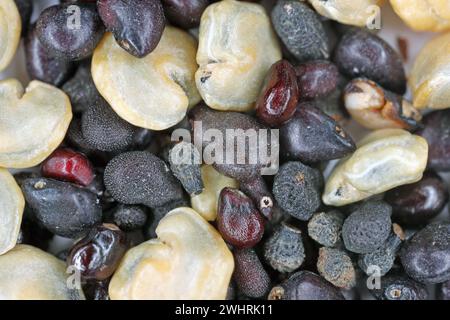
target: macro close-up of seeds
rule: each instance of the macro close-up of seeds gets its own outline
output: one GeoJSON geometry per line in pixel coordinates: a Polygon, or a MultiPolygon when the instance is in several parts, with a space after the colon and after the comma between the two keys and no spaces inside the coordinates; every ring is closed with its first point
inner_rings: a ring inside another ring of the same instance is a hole
{"type": "MultiPolygon", "coordinates": [[[[450,300],[450,0],[0,0],[0,300],[227,300],[220,314],[254,315],[261,306],[264,315],[279,313],[282,300],[450,300]]],[[[180,304],[171,313],[205,317],[221,310],[180,304]]]]}

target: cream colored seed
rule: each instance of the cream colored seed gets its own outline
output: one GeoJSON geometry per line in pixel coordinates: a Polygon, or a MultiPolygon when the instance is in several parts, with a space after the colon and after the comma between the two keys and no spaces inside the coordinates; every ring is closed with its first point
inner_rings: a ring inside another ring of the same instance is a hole
{"type": "Polygon", "coordinates": [[[197,61],[200,67],[196,73],[196,84],[203,99],[210,108],[219,110],[246,111],[253,109],[264,78],[271,65],[282,58],[277,38],[272,28],[270,20],[265,10],[261,5],[241,1],[225,0],[209,5],[203,14],[201,20],[199,38],[199,48],[197,54],[197,61]]]}
{"type": "Polygon", "coordinates": [[[335,206],[341,206],[362,200],[376,194],[381,193],[398,186],[419,181],[426,167],[428,152],[428,146],[426,140],[421,137],[400,129],[383,129],[372,132],[361,141],[358,148],[354,154],[340,162],[333,171],[327,181],[322,199],[325,204],[335,206]]]}
{"type": "Polygon", "coordinates": [[[318,13],[324,16],[342,23],[363,27],[372,22],[377,12],[373,6],[377,6],[379,7],[383,4],[384,0],[330,0],[326,1],[320,0],[309,0],[309,1],[318,13]]]}
{"type": "Polygon", "coordinates": [[[194,74],[198,67],[195,60],[197,45],[196,40],[186,32],[167,25],[159,43],[152,53],[143,58],[137,58],[129,54],[118,45],[111,33],[107,33],[94,52],[92,63],[92,76],[98,90],[120,117],[134,125],[154,130],[164,130],[180,122],[184,117],[189,107],[198,103],[200,99],[195,83],[194,74]]]}
{"type": "Polygon", "coordinates": [[[22,27],[20,15],[14,0],[1,0],[0,3],[0,72],[2,71],[9,65],[13,58],[19,45],[21,32],[22,27]]]}
{"type": "Polygon", "coordinates": [[[18,245],[6,254],[0,256],[0,300],[84,300],[83,292],[79,288],[81,282],[75,278],[70,279],[70,274],[66,272],[66,264],[62,261],[51,255],[37,248],[27,245],[18,245]]]}
{"type": "Polygon", "coordinates": [[[0,168],[0,255],[1,255],[12,249],[15,245],[19,234],[22,218],[25,203],[23,195],[21,190],[10,173],[5,169],[0,168]]]}
{"type": "Polygon", "coordinates": [[[191,197],[191,207],[195,210],[205,219],[209,221],[215,221],[217,214],[218,201],[221,190],[226,187],[236,188],[240,187],[238,181],[221,174],[210,165],[203,165],[201,169],[202,179],[204,183],[204,189],[202,193],[191,197]]]}
{"type": "Polygon", "coordinates": [[[13,168],[26,168],[34,166],[40,163],[50,155],[58,146],[64,138],[72,118],[71,104],[67,95],[56,87],[37,81],[31,81],[25,91],[20,82],[14,79],[0,81],[0,167],[13,168]]]}
{"type": "Polygon", "coordinates": [[[423,108],[442,109],[450,107],[450,31],[434,39],[423,48],[416,59],[409,79],[409,85],[412,91],[414,99],[413,102],[415,108],[423,108]]]}
{"type": "Polygon", "coordinates": [[[233,257],[227,246],[217,231],[205,220],[191,208],[181,207],[171,211],[161,220],[156,230],[158,238],[147,241],[129,250],[126,254],[110,282],[109,291],[110,298],[114,300],[125,299],[142,299],[146,300],[161,299],[171,299],[175,300],[184,299],[202,300],[209,299],[225,299],[229,283],[234,267],[233,257]]]}

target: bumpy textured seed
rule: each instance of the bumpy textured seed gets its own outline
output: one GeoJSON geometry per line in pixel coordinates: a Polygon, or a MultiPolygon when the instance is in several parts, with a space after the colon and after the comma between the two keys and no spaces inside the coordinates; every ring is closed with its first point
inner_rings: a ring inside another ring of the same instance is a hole
{"type": "Polygon", "coordinates": [[[340,206],[352,203],[386,191],[398,186],[416,182],[421,179],[426,166],[428,150],[427,142],[422,138],[400,129],[383,129],[372,132],[359,142],[359,146],[352,156],[341,161],[334,169],[327,181],[322,199],[326,205],[340,206]]]}
{"type": "Polygon", "coordinates": [[[320,275],[321,275],[328,281],[337,287],[346,289],[350,289],[356,285],[356,275],[351,258],[349,256],[346,252],[341,250],[332,248],[322,247],[319,251],[319,256],[317,262],[317,269],[320,275]]]}
{"type": "Polygon", "coordinates": [[[291,120],[284,124],[280,129],[280,134],[281,154],[285,159],[298,160],[309,163],[330,160],[344,157],[354,151],[356,147],[350,135],[333,119],[316,107],[315,103],[311,102],[304,102],[299,104],[295,113],[291,120]]]}
{"type": "Polygon", "coordinates": [[[374,81],[383,87],[399,94],[404,94],[406,90],[406,77],[401,58],[387,43],[376,35],[367,31],[361,30],[351,30],[344,35],[335,50],[333,61],[336,63],[341,73],[351,78],[364,77],[374,81]]]}
{"type": "Polygon", "coordinates": [[[176,179],[171,173],[168,167],[162,160],[150,153],[145,151],[133,151],[120,154],[111,160],[105,168],[104,177],[105,186],[112,196],[118,201],[127,204],[143,204],[153,208],[181,198],[182,192],[181,187],[176,179]]]}
{"type": "Polygon", "coordinates": [[[329,212],[322,212],[314,214],[308,223],[308,235],[314,240],[320,244],[327,247],[334,247],[340,240],[341,231],[344,220],[344,215],[338,211],[334,210],[329,212]]]}
{"type": "Polygon", "coordinates": [[[97,197],[95,194],[85,189],[73,184],[45,178],[31,178],[23,181],[21,186],[28,206],[33,210],[34,216],[43,226],[53,233],[65,237],[72,238],[76,238],[85,234],[94,226],[101,222],[102,210],[97,197]]]}
{"type": "Polygon", "coordinates": [[[0,256],[14,247],[19,236],[19,235],[25,203],[22,193],[13,176],[5,169],[0,168],[0,218],[2,222],[0,225],[0,256]]]}
{"type": "Polygon", "coordinates": [[[84,139],[91,148],[102,151],[123,151],[132,144],[134,135],[137,130],[137,128],[119,117],[104,99],[100,98],[92,103],[90,107],[85,111],[83,113],[81,119],[81,128],[84,139]]]}
{"type": "Polygon", "coordinates": [[[439,283],[450,280],[450,223],[446,222],[434,222],[415,234],[411,239],[409,239],[403,247],[400,253],[401,262],[407,274],[414,279],[423,283],[439,283]]]}
{"type": "Polygon", "coordinates": [[[313,214],[321,206],[320,194],[323,184],[323,177],[319,170],[313,168],[305,165],[300,162],[287,162],[281,166],[275,178],[273,186],[273,193],[278,205],[287,213],[296,218],[305,221],[309,220],[313,214]]]}
{"type": "Polygon", "coordinates": [[[146,224],[147,218],[147,212],[145,208],[141,206],[133,205],[128,205],[120,204],[115,208],[113,209],[112,216],[114,223],[122,230],[127,231],[131,231],[142,228],[146,224]]]}
{"type": "Polygon", "coordinates": [[[318,13],[326,17],[337,21],[343,24],[364,27],[374,20],[376,11],[374,11],[382,5],[383,1],[381,0],[360,0],[356,1],[352,0],[329,0],[325,1],[321,0],[309,0],[309,1],[318,13]]]}
{"type": "Polygon", "coordinates": [[[84,300],[84,296],[83,292],[67,285],[68,277],[65,264],[54,256],[29,245],[17,245],[14,249],[3,255],[0,255],[0,298],[6,300],[84,300]]]}
{"type": "Polygon", "coordinates": [[[427,171],[419,182],[398,187],[389,191],[385,195],[385,199],[393,208],[393,216],[394,220],[398,221],[403,225],[420,225],[426,223],[439,214],[447,202],[448,198],[448,189],[442,178],[432,171],[427,171]]]}
{"type": "Polygon", "coordinates": [[[120,117],[133,125],[153,130],[163,130],[173,126],[182,121],[188,108],[198,103],[201,99],[195,84],[194,75],[198,67],[195,60],[196,50],[196,40],[186,32],[173,27],[167,26],[157,47],[152,53],[143,58],[138,58],[129,54],[118,45],[111,34],[107,33],[96,49],[92,59],[92,76],[98,90],[120,117]]]}
{"type": "Polygon", "coordinates": [[[270,278],[260,261],[256,252],[252,249],[238,249],[233,252],[234,256],[235,266],[233,277],[239,291],[246,296],[252,298],[260,298],[266,295],[270,288],[270,278]]]}
{"type": "Polygon", "coordinates": [[[34,24],[26,37],[25,44],[26,64],[28,73],[31,79],[38,80],[58,86],[61,86],[71,74],[75,67],[73,62],[54,57],[48,54],[45,48],[41,44],[38,38],[35,26],[34,24]]]}
{"type": "Polygon", "coordinates": [[[50,85],[37,81],[31,81],[25,91],[20,81],[14,79],[0,81],[0,132],[0,167],[15,168],[25,168],[37,165],[50,155],[63,140],[72,118],[71,107],[68,97],[60,90],[50,85]]]}
{"type": "Polygon", "coordinates": [[[195,195],[199,194],[203,191],[204,187],[203,181],[201,175],[201,161],[199,152],[193,144],[185,142],[178,142],[169,152],[169,162],[171,170],[175,177],[180,181],[186,192],[190,195],[195,195]]]}
{"type": "Polygon", "coordinates": [[[266,241],[264,245],[264,257],[266,262],[274,269],[280,272],[286,272],[284,273],[292,272],[299,268],[305,260],[305,250],[303,243],[301,230],[293,226],[287,224],[283,222],[266,241]]]}
{"type": "Polygon", "coordinates": [[[79,21],[74,21],[73,12],[70,8],[70,4],[63,4],[52,6],[44,10],[39,17],[36,23],[37,34],[41,43],[48,51],[51,55],[68,60],[80,60],[90,56],[101,39],[105,30],[94,4],[78,3],[79,21]]]}
{"type": "Polygon", "coordinates": [[[158,238],[143,243],[129,250],[126,254],[112,278],[109,288],[109,293],[112,300],[125,299],[168,299],[172,300],[187,299],[199,300],[210,299],[225,299],[234,267],[233,256],[220,236],[214,228],[196,212],[189,208],[179,208],[170,212],[160,222],[156,231],[158,238]]]}
{"type": "Polygon", "coordinates": [[[216,145],[217,151],[221,151],[222,158],[218,155],[209,159],[218,171],[228,176],[241,181],[254,179],[262,174],[264,169],[267,169],[275,161],[270,157],[271,151],[276,150],[278,142],[275,135],[263,125],[259,123],[250,115],[237,112],[224,112],[213,110],[202,104],[191,109],[189,116],[192,127],[192,134],[203,146],[203,154],[209,154],[206,150],[211,151],[211,141],[206,132],[212,129],[216,132],[220,132],[226,143],[216,145]],[[267,143],[262,140],[256,138],[262,134],[266,134],[267,143]],[[232,132],[231,136],[227,131],[232,132]],[[266,156],[263,155],[266,150],[266,156]],[[238,157],[239,154],[242,158],[238,157]]]}
{"type": "Polygon", "coordinates": [[[163,5],[165,14],[171,23],[180,27],[184,29],[189,29],[194,28],[199,26],[202,14],[206,8],[209,4],[209,0],[162,0],[163,5]]]}
{"type": "Polygon", "coordinates": [[[264,231],[264,220],[261,215],[255,207],[252,200],[239,190],[226,187],[220,193],[218,204],[217,221],[217,227],[224,240],[234,246],[240,248],[247,248],[255,246],[262,238],[264,231]]]}
{"type": "Polygon", "coordinates": [[[264,8],[258,4],[232,0],[230,1],[222,1],[209,5],[202,15],[199,34],[199,45],[197,55],[197,61],[199,68],[195,75],[197,87],[205,103],[212,108],[225,111],[249,111],[253,109],[264,78],[271,65],[280,60],[282,56],[276,36],[271,26],[269,18],[264,8]],[[246,83],[245,87],[241,83],[246,83]]]}
{"type": "Polygon", "coordinates": [[[41,172],[44,177],[76,183],[85,186],[87,186],[92,183],[95,175],[93,166],[87,157],[82,154],[67,148],[59,148],[52,153],[43,163],[41,168],[41,172]]]}
{"type": "Polygon", "coordinates": [[[437,295],[438,299],[443,300],[449,301],[450,299],[450,280],[448,281],[447,281],[438,286],[438,290],[437,295]]]}
{"type": "Polygon", "coordinates": [[[241,182],[239,187],[241,191],[242,191],[253,200],[254,204],[262,215],[269,219],[271,219],[273,213],[274,201],[273,197],[265,181],[262,176],[258,176],[251,180],[241,182]]]}
{"type": "Polygon", "coordinates": [[[385,276],[381,282],[381,288],[369,291],[378,299],[381,300],[427,300],[428,296],[428,293],[424,285],[404,275],[393,274],[385,276]]]}
{"type": "Polygon", "coordinates": [[[340,290],[315,273],[308,271],[300,271],[293,274],[286,280],[280,284],[272,288],[268,297],[269,300],[345,300],[340,290]]]}
{"type": "Polygon", "coordinates": [[[22,26],[20,14],[14,0],[5,0],[0,2],[0,72],[4,70],[10,63],[15,55],[17,49],[19,45],[22,26]]]}
{"type": "Polygon", "coordinates": [[[121,0],[99,0],[97,3],[98,12],[107,29],[113,33],[118,44],[129,53],[137,57],[141,58],[152,52],[158,44],[161,38],[165,25],[165,21],[163,9],[160,0],[129,0],[125,3],[121,0]]]}
{"type": "Polygon", "coordinates": [[[290,119],[295,111],[299,97],[299,91],[294,67],[287,60],[282,60],[272,65],[268,72],[264,81],[264,85],[260,93],[256,103],[256,116],[264,123],[270,126],[278,126],[290,119]]]}
{"type": "Polygon", "coordinates": [[[69,96],[72,106],[73,112],[78,113],[82,112],[94,103],[100,96],[96,88],[92,78],[90,68],[90,64],[82,63],[78,68],[74,75],[62,86],[62,90],[69,96]]]}
{"type": "Polygon", "coordinates": [[[25,0],[14,0],[19,12],[21,19],[22,25],[22,29],[21,33],[22,37],[26,35],[28,31],[28,28],[30,24],[30,21],[33,10],[33,1],[25,0]]]}
{"type": "Polygon", "coordinates": [[[303,3],[298,1],[290,1],[282,0],[277,3],[273,9],[271,15],[274,28],[288,50],[301,62],[310,60],[329,59],[329,48],[327,35],[320,19],[316,12],[303,3]]]}
{"type": "Polygon", "coordinates": [[[379,86],[373,81],[359,78],[351,81],[344,90],[344,95],[345,107],[355,121],[367,128],[372,129],[395,128],[407,129],[411,130],[417,127],[422,117],[419,111],[412,106],[412,104],[401,96],[386,90],[379,86]]]}
{"type": "Polygon", "coordinates": [[[215,170],[213,166],[209,165],[202,165],[201,170],[202,179],[204,183],[204,188],[202,193],[191,197],[191,202],[192,208],[198,212],[203,218],[209,221],[215,221],[217,216],[218,201],[221,190],[226,187],[235,188],[239,188],[239,183],[234,179],[224,175],[215,170]]]}
{"type": "Polygon", "coordinates": [[[85,279],[105,280],[111,276],[114,272],[127,249],[128,244],[125,233],[116,226],[112,224],[104,224],[91,229],[85,237],[75,243],[71,249],[67,258],[67,265],[72,266],[79,271],[81,276],[85,279]]]}
{"type": "Polygon", "coordinates": [[[319,60],[317,61],[310,61],[299,65],[295,67],[300,97],[303,99],[313,99],[326,96],[333,92],[337,87],[339,79],[339,73],[337,67],[331,62],[323,60],[319,60]]]}
{"type": "Polygon", "coordinates": [[[428,167],[437,171],[450,171],[450,110],[443,110],[439,111],[435,111],[428,114],[423,118],[423,127],[415,133],[425,138],[429,146],[428,161],[428,167]]]}
{"type": "Polygon", "coordinates": [[[394,224],[394,230],[389,237],[384,245],[380,248],[372,252],[365,254],[359,256],[358,263],[359,267],[369,276],[373,275],[374,267],[377,267],[377,275],[382,276],[386,275],[392,268],[397,255],[397,253],[404,239],[403,231],[399,226],[394,224]],[[400,232],[397,234],[396,232],[400,232]]]}
{"type": "Polygon", "coordinates": [[[448,74],[450,67],[450,33],[446,33],[430,41],[420,52],[415,61],[409,77],[409,86],[412,90],[414,107],[419,108],[444,109],[449,107],[450,93],[450,80],[443,74],[448,74]]]}
{"type": "Polygon", "coordinates": [[[386,203],[382,201],[368,201],[361,204],[350,216],[345,219],[342,229],[342,237],[346,248],[350,251],[357,253],[369,253],[383,246],[389,236],[391,229],[391,220],[392,208],[386,203]]]}

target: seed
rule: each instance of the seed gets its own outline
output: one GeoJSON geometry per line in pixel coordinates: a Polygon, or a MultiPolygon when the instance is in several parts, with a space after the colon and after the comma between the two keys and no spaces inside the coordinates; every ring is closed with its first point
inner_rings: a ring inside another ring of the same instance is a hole
{"type": "Polygon", "coordinates": [[[263,86],[256,104],[256,114],[259,120],[270,126],[278,126],[290,119],[295,111],[299,97],[299,91],[294,67],[287,60],[282,60],[272,65],[267,74],[263,86]]]}
{"type": "Polygon", "coordinates": [[[234,1],[222,1],[209,5],[202,15],[199,34],[199,46],[197,54],[197,60],[199,67],[195,77],[198,90],[206,104],[213,109],[225,111],[249,111],[253,109],[265,76],[272,64],[281,59],[281,52],[277,39],[265,10],[260,4],[234,1]]]}
{"type": "Polygon", "coordinates": [[[197,69],[197,64],[195,60],[196,48],[196,41],[187,33],[178,29],[167,26],[157,48],[150,54],[143,58],[137,58],[129,54],[118,45],[111,34],[107,34],[96,48],[92,61],[92,76],[97,89],[121,118],[136,126],[154,130],[164,130],[182,121],[188,108],[196,104],[201,100],[197,91],[194,80],[194,74],[197,69]]]}
{"type": "Polygon", "coordinates": [[[255,205],[261,214],[266,218],[271,219],[273,211],[274,201],[273,197],[265,181],[262,176],[258,176],[251,180],[241,182],[239,188],[248,196],[252,199],[255,205]]]}
{"type": "Polygon", "coordinates": [[[345,34],[336,47],[333,60],[343,74],[350,78],[365,77],[376,82],[385,88],[399,94],[404,94],[406,90],[406,77],[401,58],[387,43],[376,35],[367,31],[361,30],[355,31],[350,31],[345,34]]]}
{"type": "Polygon", "coordinates": [[[450,259],[450,223],[444,222],[436,222],[430,224],[418,232],[411,238],[406,243],[403,247],[400,253],[401,262],[407,274],[413,279],[422,283],[439,283],[450,280],[450,265],[448,262],[450,259]]]}
{"type": "Polygon", "coordinates": [[[385,276],[381,282],[381,288],[369,291],[379,300],[428,300],[428,293],[425,286],[404,275],[399,275],[394,273],[390,275],[385,276]]]}
{"type": "Polygon", "coordinates": [[[287,1],[283,0],[278,2],[273,9],[271,15],[274,28],[284,44],[291,54],[293,54],[298,61],[302,62],[310,60],[329,59],[329,47],[327,35],[323,25],[319,17],[315,11],[309,8],[307,4],[296,1],[287,1]]]}
{"type": "Polygon", "coordinates": [[[426,115],[423,120],[423,127],[415,133],[425,138],[429,146],[428,161],[428,167],[438,171],[450,171],[450,110],[441,110],[432,112],[426,115]]]}
{"type": "Polygon", "coordinates": [[[112,210],[112,217],[114,222],[121,230],[126,231],[132,231],[137,229],[141,229],[146,223],[147,219],[147,212],[145,208],[141,206],[133,205],[128,205],[120,204],[112,210]]]}
{"type": "Polygon", "coordinates": [[[11,62],[14,57],[20,42],[21,28],[21,19],[20,14],[16,5],[13,0],[5,0],[0,2],[0,19],[2,22],[0,26],[0,72],[4,70],[11,62]]]}
{"type": "Polygon", "coordinates": [[[313,99],[327,96],[337,88],[339,77],[339,73],[337,68],[332,62],[317,60],[319,61],[310,61],[299,65],[295,67],[300,95],[302,99],[313,99]]]}
{"type": "Polygon", "coordinates": [[[67,258],[67,265],[72,266],[79,271],[81,275],[84,279],[99,280],[104,280],[110,277],[114,272],[127,249],[128,244],[125,233],[116,226],[112,224],[102,224],[104,225],[93,227],[85,237],[75,243],[71,249],[67,258]]]}
{"type": "Polygon", "coordinates": [[[176,179],[172,174],[167,166],[162,160],[150,153],[145,151],[132,151],[123,153],[113,158],[105,168],[104,179],[105,186],[115,200],[125,204],[143,204],[150,207],[157,207],[182,197],[182,192],[181,187],[176,179]],[[160,188],[162,184],[165,188],[160,188]]]}
{"type": "Polygon", "coordinates": [[[37,165],[45,159],[54,151],[64,138],[72,117],[70,102],[68,98],[61,90],[38,81],[31,81],[25,91],[19,81],[14,79],[0,81],[0,128],[1,132],[0,159],[0,166],[10,168],[27,168],[37,165]]]}
{"type": "Polygon", "coordinates": [[[18,300],[22,299],[29,300],[84,300],[84,295],[82,290],[74,289],[68,286],[66,268],[65,264],[54,256],[29,245],[17,245],[14,249],[3,255],[0,255],[0,290],[2,299],[11,300],[18,300]]]}
{"type": "Polygon", "coordinates": [[[94,180],[94,171],[93,166],[89,160],[82,154],[67,148],[59,148],[52,153],[43,163],[41,169],[42,175],[47,178],[52,178],[79,184],[83,186],[88,186],[94,180]]]}
{"type": "Polygon", "coordinates": [[[334,247],[340,241],[340,237],[344,218],[343,214],[338,211],[334,210],[329,212],[325,212],[315,213],[312,217],[308,223],[308,235],[314,240],[320,244],[327,247],[334,247]]]}
{"type": "Polygon", "coordinates": [[[386,191],[398,186],[416,182],[421,179],[426,166],[428,147],[425,139],[400,129],[381,129],[373,132],[360,141],[358,148],[352,156],[341,161],[334,169],[327,181],[322,199],[326,205],[340,206],[352,203],[386,191]]]}
{"type": "Polygon", "coordinates": [[[323,184],[323,177],[319,170],[307,166],[299,162],[287,162],[281,166],[274,180],[273,189],[273,193],[278,205],[287,213],[294,217],[303,221],[309,220],[313,214],[321,205],[320,194],[323,184]]]}
{"type": "Polygon", "coordinates": [[[351,137],[335,120],[328,116],[315,106],[314,102],[304,102],[299,104],[295,113],[291,120],[289,121],[280,128],[280,140],[282,157],[287,159],[298,160],[308,163],[331,160],[344,157],[354,151],[356,147],[351,137]]]}
{"type": "Polygon", "coordinates": [[[301,231],[295,227],[282,222],[279,226],[264,244],[264,257],[267,263],[274,269],[283,273],[293,272],[301,266],[305,259],[305,249],[304,249],[301,231]]]}
{"type": "Polygon", "coordinates": [[[201,194],[191,196],[191,202],[192,208],[198,212],[203,218],[209,221],[213,221],[216,220],[219,196],[224,187],[238,188],[239,184],[235,179],[223,175],[214,169],[214,167],[210,165],[203,165],[201,168],[201,173],[204,184],[204,188],[201,194]]]}
{"type": "Polygon", "coordinates": [[[257,255],[253,249],[239,249],[234,251],[235,269],[234,268],[233,278],[239,291],[246,296],[250,298],[260,298],[266,295],[270,288],[270,278],[260,261],[257,255]]]}
{"type": "Polygon", "coordinates": [[[206,8],[209,4],[209,0],[162,0],[164,11],[166,16],[170,21],[172,23],[184,29],[189,29],[194,28],[199,26],[202,14],[206,8]]]}
{"type": "Polygon", "coordinates": [[[80,17],[78,26],[72,18],[73,13],[69,8],[70,4],[63,4],[51,6],[43,11],[40,15],[36,23],[36,28],[38,37],[41,43],[51,55],[64,59],[71,60],[80,60],[90,56],[101,39],[105,30],[94,4],[80,3],[78,5],[80,17]]]}
{"type": "Polygon", "coordinates": [[[338,288],[335,287],[318,275],[309,271],[300,271],[293,274],[286,280],[279,285],[273,287],[268,297],[269,300],[345,300],[338,288]]]}
{"type": "Polygon", "coordinates": [[[198,214],[190,208],[179,208],[172,211],[161,220],[157,229],[158,239],[153,239],[128,250],[119,267],[112,277],[109,288],[109,294],[112,300],[125,299],[192,299],[196,300],[211,299],[225,299],[234,267],[233,256],[220,236],[212,226],[198,214]]]}
{"type": "Polygon", "coordinates": [[[403,224],[408,225],[418,225],[425,224],[440,213],[447,202],[448,198],[448,188],[440,177],[432,171],[424,172],[423,178],[419,182],[398,187],[387,192],[384,199],[393,207],[393,218],[403,224]]]}
{"type": "Polygon", "coordinates": [[[25,204],[23,195],[13,176],[5,169],[0,168],[0,204],[1,202],[0,219],[2,222],[0,225],[0,256],[12,249],[15,245],[19,235],[24,207],[25,204]]]}
{"type": "Polygon", "coordinates": [[[353,79],[347,86],[344,92],[345,107],[355,121],[367,128],[372,129],[394,128],[409,129],[413,129],[417,127],[422,117],[419,111],[414,108],[411,103],[405,100],[401,96],[389,91],[385,90],[372,81],[365,79],[353,79]]]}
{"type": "Polygon", "coordinates": [[[67,79],[73,71],[75,66],[73,62],[57,58],[49,55],[44,47],[41,45],[37,35],[36,26],[32,25],[25,41],[25,48],[27,67],[28,73],[31,79],[38,80],[57,86],[61,86],[67,79]]]}
{"type": "Polygon", "coordinates": [[[137,130],[137,128],[121,118],[115,113],[104,99],[100,98],[93,102],[92,102],[89,108],[83,112],[81,119],[81,130],[85,141],[92,149],[111,152],[112,151],[122,151],[130,147],[133,141],[133,137],[137,130]]]}
{"type": "Polygon", "coordinates": [[[159,0],[128,0],[126,4],[119,0],[99,0],[97,3],[98,12],[106,28],[113,33],[118,44],[129,53],[139,58],[145,57],[155,49],[161,38],[165,25],[165,19],[162,5],[159,0]]]}
{"type": "Polygon", "coordinates": [[[74,238],[82,236],[88,232],[90,228],[100,223],[102,215],[101,207],[98,200],[97,196],[93,193],[76,185],[65,182],[43,178],[31,178],[23,181],[21,186],[28,206],[33,210],[34,216],[43,226],[53,233],[63,237],[74,238]]]}
{"type": "Polygon", "coordinates": [[[346,289],[350,289],[356,285],[356,274],[351,259],[347,253],[341,250],[332,248],[322,247],[319,251],[319,256],[317,262],[317,269],[320,275],[324,277],[328,281],[337,287],[346,289]]]}
{"type": "Polygon", "coordinates": [[[220,233],[225,241],[238,248],[249,248],[255,246],[262,238],[264,231],[264,221],[261,215],[255,207],[252,200],[239,190],[226,187],[220,193],[218,204],[217,221],[217,226],[220,233]]]}

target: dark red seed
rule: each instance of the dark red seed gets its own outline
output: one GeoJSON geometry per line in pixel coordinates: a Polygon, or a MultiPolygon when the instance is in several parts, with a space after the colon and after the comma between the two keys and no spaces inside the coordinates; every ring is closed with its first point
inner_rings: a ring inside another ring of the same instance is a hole
{"type": "Polygon", "coordinates": [[[41,171],[44,177],[67,181],[79,184],[85,186],[89,185],[94,180],[94,169],[89,159],[82,154],[67,148],[61,148],[54,151],[45,161],[42,166],[41,171]]]}
{"type": "Polygon", "coordinates": [[[272,126],[278,126],[290,119],[294,113],[299,97],[299,93],[295,71],[294,67],[287,60],[282,60],[273,64],[266,76],[263,88],[256,103],[256,114],[259,119],[266,124],[272,126]]]}
{"type": "Polygon", "coordinates": [[[313,99],[326,96],[333,92],[337,88],[339,77],[339,73],[337,68],[333,63],[326,61],[322,61],[312,61],[301,64],[295,67],[300,95],[301,99],[313,99]]]}
{"type": "Polygon", "coordinates": [[[200,19],[203,12],[209,4],[209,0],[162,0],[162,2],[166,16],[173,24],[185,29],[188,29],[196,27],[200,24],[200,19]]]}
{"type": "Polygon", "coordinates": [[[218,229],[225,241],[239,248],[248,248],[257,244],[262,238],[264,231],[264,221],[261,215],[255,207],[252,200],[239,190],[231,188],[223,188],[219,197],[217,223],[218,229]]]}
{"type": "Polygon", "coordinates": [[[112,275],[126,251],[128,247],[125,233],[116,226],[112,224],[103,224],[92,229],[87,236],[76,243],[72,248],[67,259],[67,264],[76,268],[84,279],[100,280],[104,280],[108,278],[112,275]]]}

